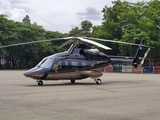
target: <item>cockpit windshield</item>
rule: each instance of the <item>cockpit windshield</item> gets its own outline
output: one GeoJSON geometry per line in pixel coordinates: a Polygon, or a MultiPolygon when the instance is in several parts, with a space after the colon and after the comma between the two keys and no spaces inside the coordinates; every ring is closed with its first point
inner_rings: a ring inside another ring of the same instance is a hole
{"type": "Polygon", "coordinates": [[[46,58],[48,59],[43,59],[37,66],[42,68],[51,69],[52,65],[53,65],[54,59],[52,58],[46,58]]]}

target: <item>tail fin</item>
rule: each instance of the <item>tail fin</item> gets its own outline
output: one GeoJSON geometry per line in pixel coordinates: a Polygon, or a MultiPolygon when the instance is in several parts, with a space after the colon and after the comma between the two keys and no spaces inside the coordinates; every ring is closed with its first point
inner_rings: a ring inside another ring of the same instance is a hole
{"type": "Polygon", "coordinates": [[[133,66],[136,67],[137,67],[137,66],[141,68],[144,62],[144,61],[148,54],[150,50],[150,48],[148,48],[144,55],[144,56],[141,60],[140,57],[141,53],[143,45],[144,45],[144,41],[146,40],[142,39],[140,43],[137,51],[135,57],[133,61],[133,66]]]}
{"type": "Polygon", "coordinates": [[[141,61],[139,65],[138,66],[138,67],[142,67],[143,64],[145,59],[146,58],[148,54],[151,49],[149,48],[148,48],[144,55],[144,56],[141,61]]]}

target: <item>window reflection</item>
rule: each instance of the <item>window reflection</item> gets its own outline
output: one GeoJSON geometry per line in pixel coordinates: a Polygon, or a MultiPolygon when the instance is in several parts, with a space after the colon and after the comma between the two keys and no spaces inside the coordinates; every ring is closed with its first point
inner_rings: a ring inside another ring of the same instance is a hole
{"type": "Polygon", "coordinates": [[[44,60],[40,66],[42,68],[51,69],[52,65],[53,65],[54,59],[49,58],[49,59],[44,60]]]}
{"type": "Polygon", "coordinates": [[[67,59],[62,59],[64,60],[60,60],[56,62],[53,68],[55,70],[63,70],[61,71],[66,70],[70,70],[83,69],[91,67],[93,62],[90,62],[82,60],[67,59]]]}

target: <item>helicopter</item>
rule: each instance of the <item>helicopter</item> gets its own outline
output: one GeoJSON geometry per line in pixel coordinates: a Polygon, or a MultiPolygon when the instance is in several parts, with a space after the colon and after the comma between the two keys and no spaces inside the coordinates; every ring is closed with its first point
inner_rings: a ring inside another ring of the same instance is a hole
{"type": "MultiPolygon", "coordinates": [[[[144,43],[144,39],[141,40],[140,44],[138,44],[123,42],[96,38],[82,37],[69,37],[65,38],[60,38],[48,40],[27,42],[3,46],[0,46],[0,48],[15,46],[40,42],[43,42],[57,40],[68,40],[72,41],[76,39],[77,43],[72,44],[68,50],[64,52],[57,53],[46,57],[39,62],[35,67],[29,70],[24,73],[24,76],[32,78],[37,82],[39,86],[42,86],[44,80],[48,81],[49,80],[70,80],[71,83],[75,83],[76,80],[80,80],[85,79],[90,77],[90,78],[95,80],[96,84],[100,85],[103,81],[99,78],[104,74],[102,72],[105,67],[111,64],[124,63],[132,63],[133,66],[138,67],[142,66],[145,58],[149,52],[150,48],[149,47],[151,46],[145,46],[144,43]],[[91,49],[88,45],[84,44],[79,44],[78,42],[79,40],[95,45],[106,50],[111,50],[113,49],[95,41],[94,40],[119,43],[139,46],[136,53],[134,57],[119,56],[115,56],[107,55],[101,52],[97,49],[91,49]],[[146,52],[143,58],[143,60],[140,56],[142,49],[142,47],[147,47],[149,48],[146,52]]],[[[67,44],[69,43],[69,42],[61,46],[62,47],[67,44]]]]}

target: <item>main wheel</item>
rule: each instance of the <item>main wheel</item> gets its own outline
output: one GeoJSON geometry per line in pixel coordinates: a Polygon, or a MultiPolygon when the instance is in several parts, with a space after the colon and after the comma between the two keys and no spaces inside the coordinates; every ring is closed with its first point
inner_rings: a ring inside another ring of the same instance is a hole
{"type": "Polygon", "coordinates": [[[75,83],[75,80],[73,79],[69,80],[72,82],[70,83],[75,83]]]}
{"type": "Polygon", "coordinates": [[[101,79],[96,79],[95,82],[96,80],[96,84],[100,85],[102,83],[101,79]]]}
{"type": "Polygon", "coordinates": [[[43,85],[43,81],[39,80],[41,81],[38,81],[38,85],[41,86],[43,85]]]}

